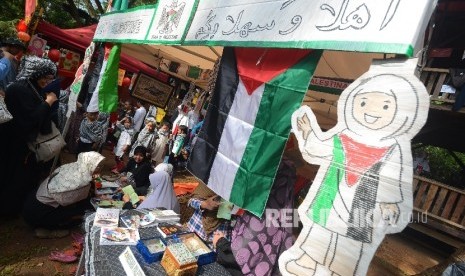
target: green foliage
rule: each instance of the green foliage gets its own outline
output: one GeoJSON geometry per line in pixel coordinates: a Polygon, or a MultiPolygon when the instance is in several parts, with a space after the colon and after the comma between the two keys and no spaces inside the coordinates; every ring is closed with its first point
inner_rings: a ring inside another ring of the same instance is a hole
{"type": "Polygon", "coordinates": [[[45,1],[41,1],[40,3],[44,9],[43,18],[46,21],[61,28],[75,28],[82,24],[79,24],[74,20],[69,11],[65,10],[63,6],[68,1],[62,0],[49,0],[45,1]]]}
{"type": "Polygon", "coordinates": [[[133,0],[129,2],[129,8],[131,8],[144,5],[151,5],[156,3],[158,1],[156,0],[133,0]]]}
{"type": "Polygon", "coordinates": [[[0,40],[10,37],[16,37],[17,33],[16,29],[16,25],[19,20],[15,19],[17,20],[4,21],[0,21],[0,40]]]}
{"type": "Polygon", "coordinates": [[[24,14],[25,0],[16,0],[14,1],[1,1],[0,21],[7,21],[24,18],[24,14]]]}
{"type": "MultiPolygon", "coordinates": [[[[450,153],[447,149],[440,148],[431,146],[424,146],[414,150],[414,156],[422,153],[426,154],[429,164],[430,168],[430,173],[423,173],[422,175],[445,184],[460,188],[464,188],[463,185],[464,185],[463,181],[465,181],[464,176],[465,173],[462,168],[459,164],[450,153]]],[[[457,157],[461,160],[462,164],[465,164],[465,153],[454,152],[457,157]]]]}

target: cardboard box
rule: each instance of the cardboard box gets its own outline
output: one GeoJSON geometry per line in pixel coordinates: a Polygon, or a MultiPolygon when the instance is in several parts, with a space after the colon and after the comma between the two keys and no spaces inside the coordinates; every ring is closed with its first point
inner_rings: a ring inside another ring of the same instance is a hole
{"type": "Polygon", "coordinates": [[[169,276],[186,276],[195,275],[198,267],[196,258],[192,254],[186,246],[182,243],[175,243],[167,246],[165,252],[161,261],[161,265],[169,276]]]}

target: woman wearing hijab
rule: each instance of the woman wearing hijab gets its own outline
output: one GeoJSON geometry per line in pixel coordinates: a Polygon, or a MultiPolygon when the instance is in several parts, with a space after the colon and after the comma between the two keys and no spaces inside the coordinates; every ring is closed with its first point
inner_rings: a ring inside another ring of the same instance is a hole
{"type": "Polygon", "coordinates": [[[180,211],[180,207],[175,194],[173,184],[171,180],[171,176],[165,171],[158,171],[150,175],[150,184],[149,192],[146,197],[143,201],[136,209],[148,208],[146,209],[160,208],[164,208],[179,213],[180,211]]]}
{"type": "MultiPolygon", "coordinates": [[[[44,228],[48,230],[58,228],[68,227],[82,221],[74,219],[83,215],[86,209],[92,209],[89,194],[93,178],[98,175],[100,169],[99,164],[106,158],[97,152],[86,152],[80,154],[76,162],[67,164],[57,168],[47,179],[45,179],[36,191],[30,194],[23,211],[23,217],[26,222],[32,226],[44,228]]],[[[39,237],[47,230],[37,229],[35,234],[39,237]]]]}
{"type": "Polygon", "coordinates": [[[1,157],[8,159],[8,164],[0,169],[6,170],[0,173],[3,178],[1,182],[9,184],[2,187],[7,196],[0,207],[2,213],[11,215],[18,214],[20,210],[25,197],[37,184],[39,177],[39,167],[33,153],[27,148],[27,143],[35,140],[39,133],[43,134],[47,134],[51,132],[52,106],[57,100],[56,94],[41,90],[54,80],[57,69],[55,65],[52,61],[32,56],[23,57],[20,67],[20,71],[15,82],[8,86],[6,90],[5,102],[13,118],[6,127],[7,131],[1,135],[2,139],[3,153],[1,157]]]}

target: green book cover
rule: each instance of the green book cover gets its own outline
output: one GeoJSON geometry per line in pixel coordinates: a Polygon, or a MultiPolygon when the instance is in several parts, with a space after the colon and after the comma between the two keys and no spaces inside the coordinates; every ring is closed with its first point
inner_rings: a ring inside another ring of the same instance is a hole
{"type": "Polygon", "coordinates": [[[123,192],[129,196],[132,204],[135,204],[139,202],[139,198],[137,194],[131,185],[129,185],[127,186],[122,188],[123,192]]]}

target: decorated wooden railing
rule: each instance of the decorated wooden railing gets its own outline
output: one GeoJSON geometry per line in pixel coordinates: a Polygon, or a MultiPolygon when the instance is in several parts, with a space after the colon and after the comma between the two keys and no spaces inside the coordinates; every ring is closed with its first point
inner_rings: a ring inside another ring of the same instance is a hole
{"type": "Polygon", "coordinates": [[[449,73],[449,69],[436,68],[432,68],[427,67],[423,68],[420,76],[420,80],[424,83],[430,96],[432,101],[436,101],[448,103],[455,103],[454,94],[446,93],[442,93],[441,90],[442,86],[447,79],[449,73]]]}
{"type": "MultiPolygon", "coordinates": [[[[410,225],[416,228],[422,225],[450,235],[461,240],[465,241],[465,192],[463,191],[420,176],[414,176],[413,186],[414,206],[414,218],[415,222],[410,225]]],[[[429,231],[429,234],[434,233],[429,231]]],[[[451,244],[455,246],[457,244],[451,244]]]]}

